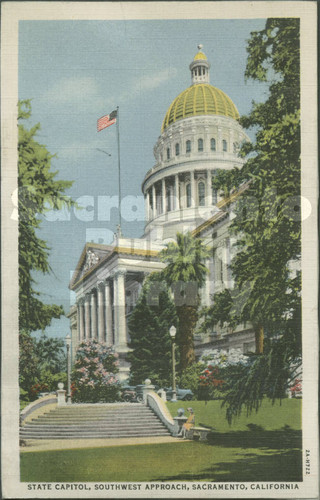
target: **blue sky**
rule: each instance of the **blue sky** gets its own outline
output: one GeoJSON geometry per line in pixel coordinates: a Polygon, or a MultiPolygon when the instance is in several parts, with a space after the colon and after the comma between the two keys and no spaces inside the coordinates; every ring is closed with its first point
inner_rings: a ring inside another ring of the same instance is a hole
{"type": "MultiPolygon", "coordinates": [[[[75,21],[19,21],[19,99],[32,99],[32,117],[28,124],[41,123],[38,140],[57,156],[52,163],[52,169],[58,171],[58,178],[75,181],[68,193],[75,199],[86,197],[94,201],[93,209],[76,214],[71,210],[69,220],[44,220],[39,235],[46,240],[51,248],[50,263],[54,273],[46,276],[36,275],[38,290],[43,293],[44,302],[61,304],[68,311],[71,299],[68,283],[86,241],[99,238],[108,244],[117,224],[118,214],[116,208],[112,209],[110,220],[99,220],[98,197],[118,195],[116,125],[97,134],[96,120],[119,105],[122,184],[122,197],[141,195],[141,185],[145,172],[154,165],[153,147],[160,133],[163,118],[172,100],[191,83],[189,67],[200,42],[211,64],[210,82],[230,96],[242,115],[250,112],[252,100],[260,101],[266,98],[266,86],[252,82],[245,83],[244,74],[247,56],[246,47],[251,31],[263,29],[265,23],[263,19],[251,20],[75,21]],[[97,148],[106,150],[111,156],[98,152],[97,148]]],[[[124,221],[123,234],[129,237],[138,237],[143,233],[144,221],[124,221]]],[[[47,333],[54,336],[66,336],[70,323],[64,318],[53,322],[47,333]]]]}

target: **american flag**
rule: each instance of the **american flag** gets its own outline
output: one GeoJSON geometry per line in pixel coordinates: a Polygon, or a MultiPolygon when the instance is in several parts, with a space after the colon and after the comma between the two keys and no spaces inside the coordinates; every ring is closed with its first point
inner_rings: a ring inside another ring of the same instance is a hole
{"type": "Polygon", "coordinates": [[[97,130],[98,132],[110,126],[115,123],[116,123],[117,115],[117,110],[113,110],[109,115],[106,115],[102,117],[97,120],[97,130]]]}

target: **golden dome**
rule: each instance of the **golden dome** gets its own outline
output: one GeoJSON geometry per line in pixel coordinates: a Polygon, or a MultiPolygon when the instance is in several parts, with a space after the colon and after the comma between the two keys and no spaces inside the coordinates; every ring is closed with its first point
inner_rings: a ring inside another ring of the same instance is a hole
{"type": "Polygon", "coordinates": [[[239,118],[239,113],[236,107],[230,98],[221,90],[207,83],[200,83],[191,86],[179,94],[174,100],[168,109],[162,125],[162,132],[170,125],[175,122],[182,119],[200,115],[220,115],[230,117],[236,120],[239,118]]]}
{"type": "Polygon", "coordinates": [[[203,52],[199,51],[195,56],[193,60],[195,61],[200,60],[207,60],[207,58],[205,54],[203,52]]]}

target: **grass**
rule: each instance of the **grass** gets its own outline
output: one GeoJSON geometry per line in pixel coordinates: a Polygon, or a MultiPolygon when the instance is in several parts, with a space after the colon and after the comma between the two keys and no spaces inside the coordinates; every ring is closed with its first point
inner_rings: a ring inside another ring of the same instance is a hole
{"type": "MultiPolygon", "coordinates": [[[[192,406],[195,411],[197,426],[201,423],[216,428],[208,442],[184,442],[163,444],[122,446],[21,453],[21,481],[36,482],[70,482],[161,481],[302,481],[300,414],[301,400],[284,400],[281,406],[266,402],[258,413],[247,417],[243,414],[231,428],[225,420],[224,411],[220,409],[220,402],[191,402],[192,406]]],[[[174,415],[178,407],[189,407],[191,403],[167,403],[174,415]]]]}
{"type": "Polygon", "coordinates": [[[264,400],[260,409],[258,412],[254,412],[247,416],[245,409],[242,413],[240,417],[235,419],[230,427],[225,417],[225,408],[221,408],[221,401],[210,401],[206,404],[202,401],[180,402],[174,403],[168,402],[167,404],[172,416],[177,415],[178,408],[185,408],[192,407],[194,411],[196,425],[202,425],[211,427],[218,432],[232,432],[242,430],[248,430],[249,426],[258,426],[266,430],[273,430],[282,428],[284,426],[289,426],[293,429],[297,430],[301,429],[301,400],[297,399],[284,399],[281,403],[277,402],[273,405],[270,400],[264,400]]]}

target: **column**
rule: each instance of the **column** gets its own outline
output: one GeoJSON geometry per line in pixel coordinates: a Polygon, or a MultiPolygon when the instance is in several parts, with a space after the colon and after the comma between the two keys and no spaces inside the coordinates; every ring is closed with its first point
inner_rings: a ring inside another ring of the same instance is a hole
{"type": "Polygon", "coordinates": [[[153,206],[153,217],[154,219],[157,215],[157,208],[156,195],[155,184],[153,184],[152,186],[152,190],[153,206]]]}
{"type": "Polygon", "coordinates": [[[146,222],[150,220],[150,194],[149,189],[146,194],[146,222]]]}
{"type": "Polygon", "coordinates": [[[196,194],[195,174],[194,172],[195,171],[191,171],[190,174],[191,193],[191,207],[193,207],[195,206],[196,194]]]}
{"type": "Polygon", "coordinates": [[[106,342],[108,346],[112,346],[113,344],[113,340],[112,319],[112,312],[111,291],[111,283],[108,279],[105,283],[105,306],[106,328],[106,342]]]}
{"type": "Polygon", "coordinates": [[[125,308],[125,278],[126,270],[121,269],[116,272],[114,281],[115,285],[115,300],[114,300],[116,312],[116,319],[115,328],[116,336],[115,343],[117,347],[127,347],[126,323],[125,308]]]}
{"type": "Polygon", "coordinates": [[[161,192],[162,196],[162,212],[163,214],[166,213],[167,209],[166,200],[166,191],[165,180],[163,177],[162,182],[162,188],[161,192]]]}
{"type": "Polygon", "coordinates": [[[85,299],[84,310],[85,308],[85,339],[88,340],[90,339],[90,322],[91,324],[90,317],[90,295],[88,294],[86,294],[85,299]]]}
{"type": "Polygon", "coordinates": [[[211,302],[210,296],[211,288],[212,273],[211,272],[211,263],[210,259],[206,259],[205,265],[209,271],[210,272],[206,274],[205,293],[205,305],[209,307],[211,302]]]}
{"type": "Polygon", "coordinates": [[[175,176],[175,209],[178,210],[180,209],[180,204],[179,187],[179,176],[177,173],[175,176]]]}
{"type": "Polygon", "coordinates": [[[92,328],[91,330],[93,339],[97,339],[98,335],[97,334],[97,304],[95,290],[92,290],[91,295],[91,312],[92,328]]]}
{"type": "Polygon", "coordinates": [[[83,299],[80,299],[78,306],[79,312],[79,341],[81,342],[83,341],[85,336],[84,319],[84,304],[83,299]]]}
{"type": "Polygon", "coordinates": [[[98,336],[99,342],[105,342],[105,330],[104,311],[104,294],[103,287],[104,283],[102,282],[98,282],[98,332],[98,336]]]}
{"type": "Polygon", "coordinates": [[[212,204],[212,181],[211,170],[207,170],[207,191],[206,204],[207,206],[211,206],[212,204]]]}

